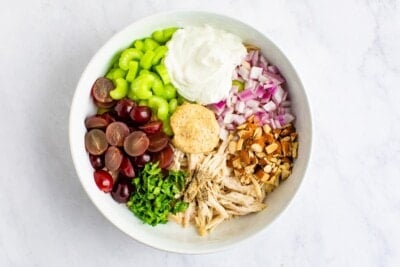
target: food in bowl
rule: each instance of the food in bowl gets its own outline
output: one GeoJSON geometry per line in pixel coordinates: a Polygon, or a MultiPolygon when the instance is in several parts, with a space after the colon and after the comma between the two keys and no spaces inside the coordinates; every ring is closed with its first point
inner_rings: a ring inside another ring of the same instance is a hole
{"type": "Polygon", "coordinates": [[[85,146],[94,170],[93,178],[98,188],[119,203],[125,203],[132,212],[145,223],[152,225],[173,220],[184,226],[194,224],[202,237],[223,222],[231,218],[261,211],[266,207],[265,197],[290,176],[297,153],[298,143],[288,92],[285,88],[285,80],[277,68],[269,63],[256,46],[242,43],[239,37],[210,26],[189,26],[182,28],[171,28],[156,30],[151,36],[136,40],[120,54],[105,75],[94,81],[91,91],[93,102],[98,108],[97,113],[86,118],[85,146]]]}

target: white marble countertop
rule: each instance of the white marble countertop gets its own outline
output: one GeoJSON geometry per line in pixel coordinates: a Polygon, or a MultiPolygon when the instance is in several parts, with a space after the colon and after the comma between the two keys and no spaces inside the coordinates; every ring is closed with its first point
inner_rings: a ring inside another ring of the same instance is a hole
{"type": "Polygon", "coordinates": [[[46,0],[18,1],[0,3],[0,37],[1,116],[0,145],[1,150],[0,179],[3,189],[0,195],[0,266],[260,266],[400,266],[400,88],[400,2],[395,0],[277,1],[163,1],[159,0],[143,1],[78,1],[46,0]],[[209,255],[179,255],[155,250],[130,239],[111,224],[97,211],[82,189],[73,167],[69,151],[68,136],[68,114],[73,92],[82,71],[96,50],[117,31],[139,18],[161,11],[182,8],[215,11],[239,18],[265,33],[280,46],[298,70],[306,88],[313,110],[315,131],[313,156],[305,182],[293,203],[278,221],[260,235],[222,252],[209,255]]]}

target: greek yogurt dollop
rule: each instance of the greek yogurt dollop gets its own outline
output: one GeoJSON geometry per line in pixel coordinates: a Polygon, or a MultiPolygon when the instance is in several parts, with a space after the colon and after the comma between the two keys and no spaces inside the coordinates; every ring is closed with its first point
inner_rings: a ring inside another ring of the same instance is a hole
{"type": "Polygon", "coordinates": [[[175,32],[171,40],[167,43],[168,51],[165,60],[165,64],[172,81],[178,92],[188,100],[197,102],[204,105],[218,102],[227,97],[232,86],[232,74],[236,66],[240,64],[247,53],[241,39],[237,36],[220,29],[207,25],[203,26],[192,26],[186,27],[175,32]]]}

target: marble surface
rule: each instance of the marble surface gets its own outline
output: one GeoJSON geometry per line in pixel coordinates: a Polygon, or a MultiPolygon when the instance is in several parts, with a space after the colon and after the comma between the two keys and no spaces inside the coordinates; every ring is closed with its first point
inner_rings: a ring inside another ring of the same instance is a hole
{"type": "Polygon", "coordinates": [[[17,0],[0,2],[0,45],[1,115],[0,146],[1,150],[0,181],[3,188],[0,194],[0,266],[284,266],[400,266],[400,137],[400,91],[397,87],[400,83],[400,2],[396,0],[352,0],[250,1],[158,1],[105,1],[17,0]],[[169,9],[196,9],[214,11],[236,17],[252,25],[266,34],[279,45],[297,68],[306,88],[312,106],[315,130],[313,155],[307,177],[294,202],[275,224],[262,234],[220,253],[208,255],[179,255],[155,250],[132,240],[109,223],[95,208],[83,191],[74,170],[69,152],[68,135],[68,114],[73,92],[82,71],[96,50],[118,30],[139,18],[169,9]]]}

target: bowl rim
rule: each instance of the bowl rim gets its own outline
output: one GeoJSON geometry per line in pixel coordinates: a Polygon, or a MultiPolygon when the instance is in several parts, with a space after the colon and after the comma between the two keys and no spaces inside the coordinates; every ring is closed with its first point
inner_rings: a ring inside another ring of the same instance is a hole
{"type": "Polygon", "coordinates": [[[252,25],[239,19],[217,12],[212,12],[199,9],[176,9],[174,10],[159,12],[150,15],[141,17],[133,21],[119,30],[104,42],[98,50],[93,54],[81,75],[75,87],[74,93],[71,104],[69,114],[69,148],[75,171],[86,194],[97,209],[104,217],[118,229],[131,238],[147,246],[161,251],[165,251],[180,254],[196,255],[201,254],[216,253],[239,244],[265,232],[277,221],[293,202],[301,188],[307,175],[313,152],[313,136],[314,128],[310,102],[306,90],[295,66],[288,58],[282,49],[277,45],[275,41],[252,25]],[[181,14],[188,13],[203,15],[209,15],[221,17],[223,19],[232,20],[242,24],[246,27],[253,29],[258,34],[264,37],[272,44],[289,64],[298,80],[299,86],[304,94],[304,104],[306,107],[306,115],[310,121],[309,146],[309,152],[305,157],[305,164],[303,168],[303,172],[298,179],[301,179],[296,189],[283,206],[274,218],[272,218],[269,224],[257,231],[253,232],[242,238],[228,244],[223,244],[216,248],[208,249],[203,249],[194,251],[189,249],[173,249],[160,245],[147,242],[141,238],[132,235],[127,231],[113,222],[97,204],[83,183],[77,168],[77,159],[74,155],[73,136],[72,132],[73,124],[73,118],[72,117],[74,108],[77,104],[77,90],[87,75],[90,66],[98,54],[106,48],[109,43],[116,39],[134,25],[139,22],[150,21],[158,17],[169,15],[181,14]]]}

